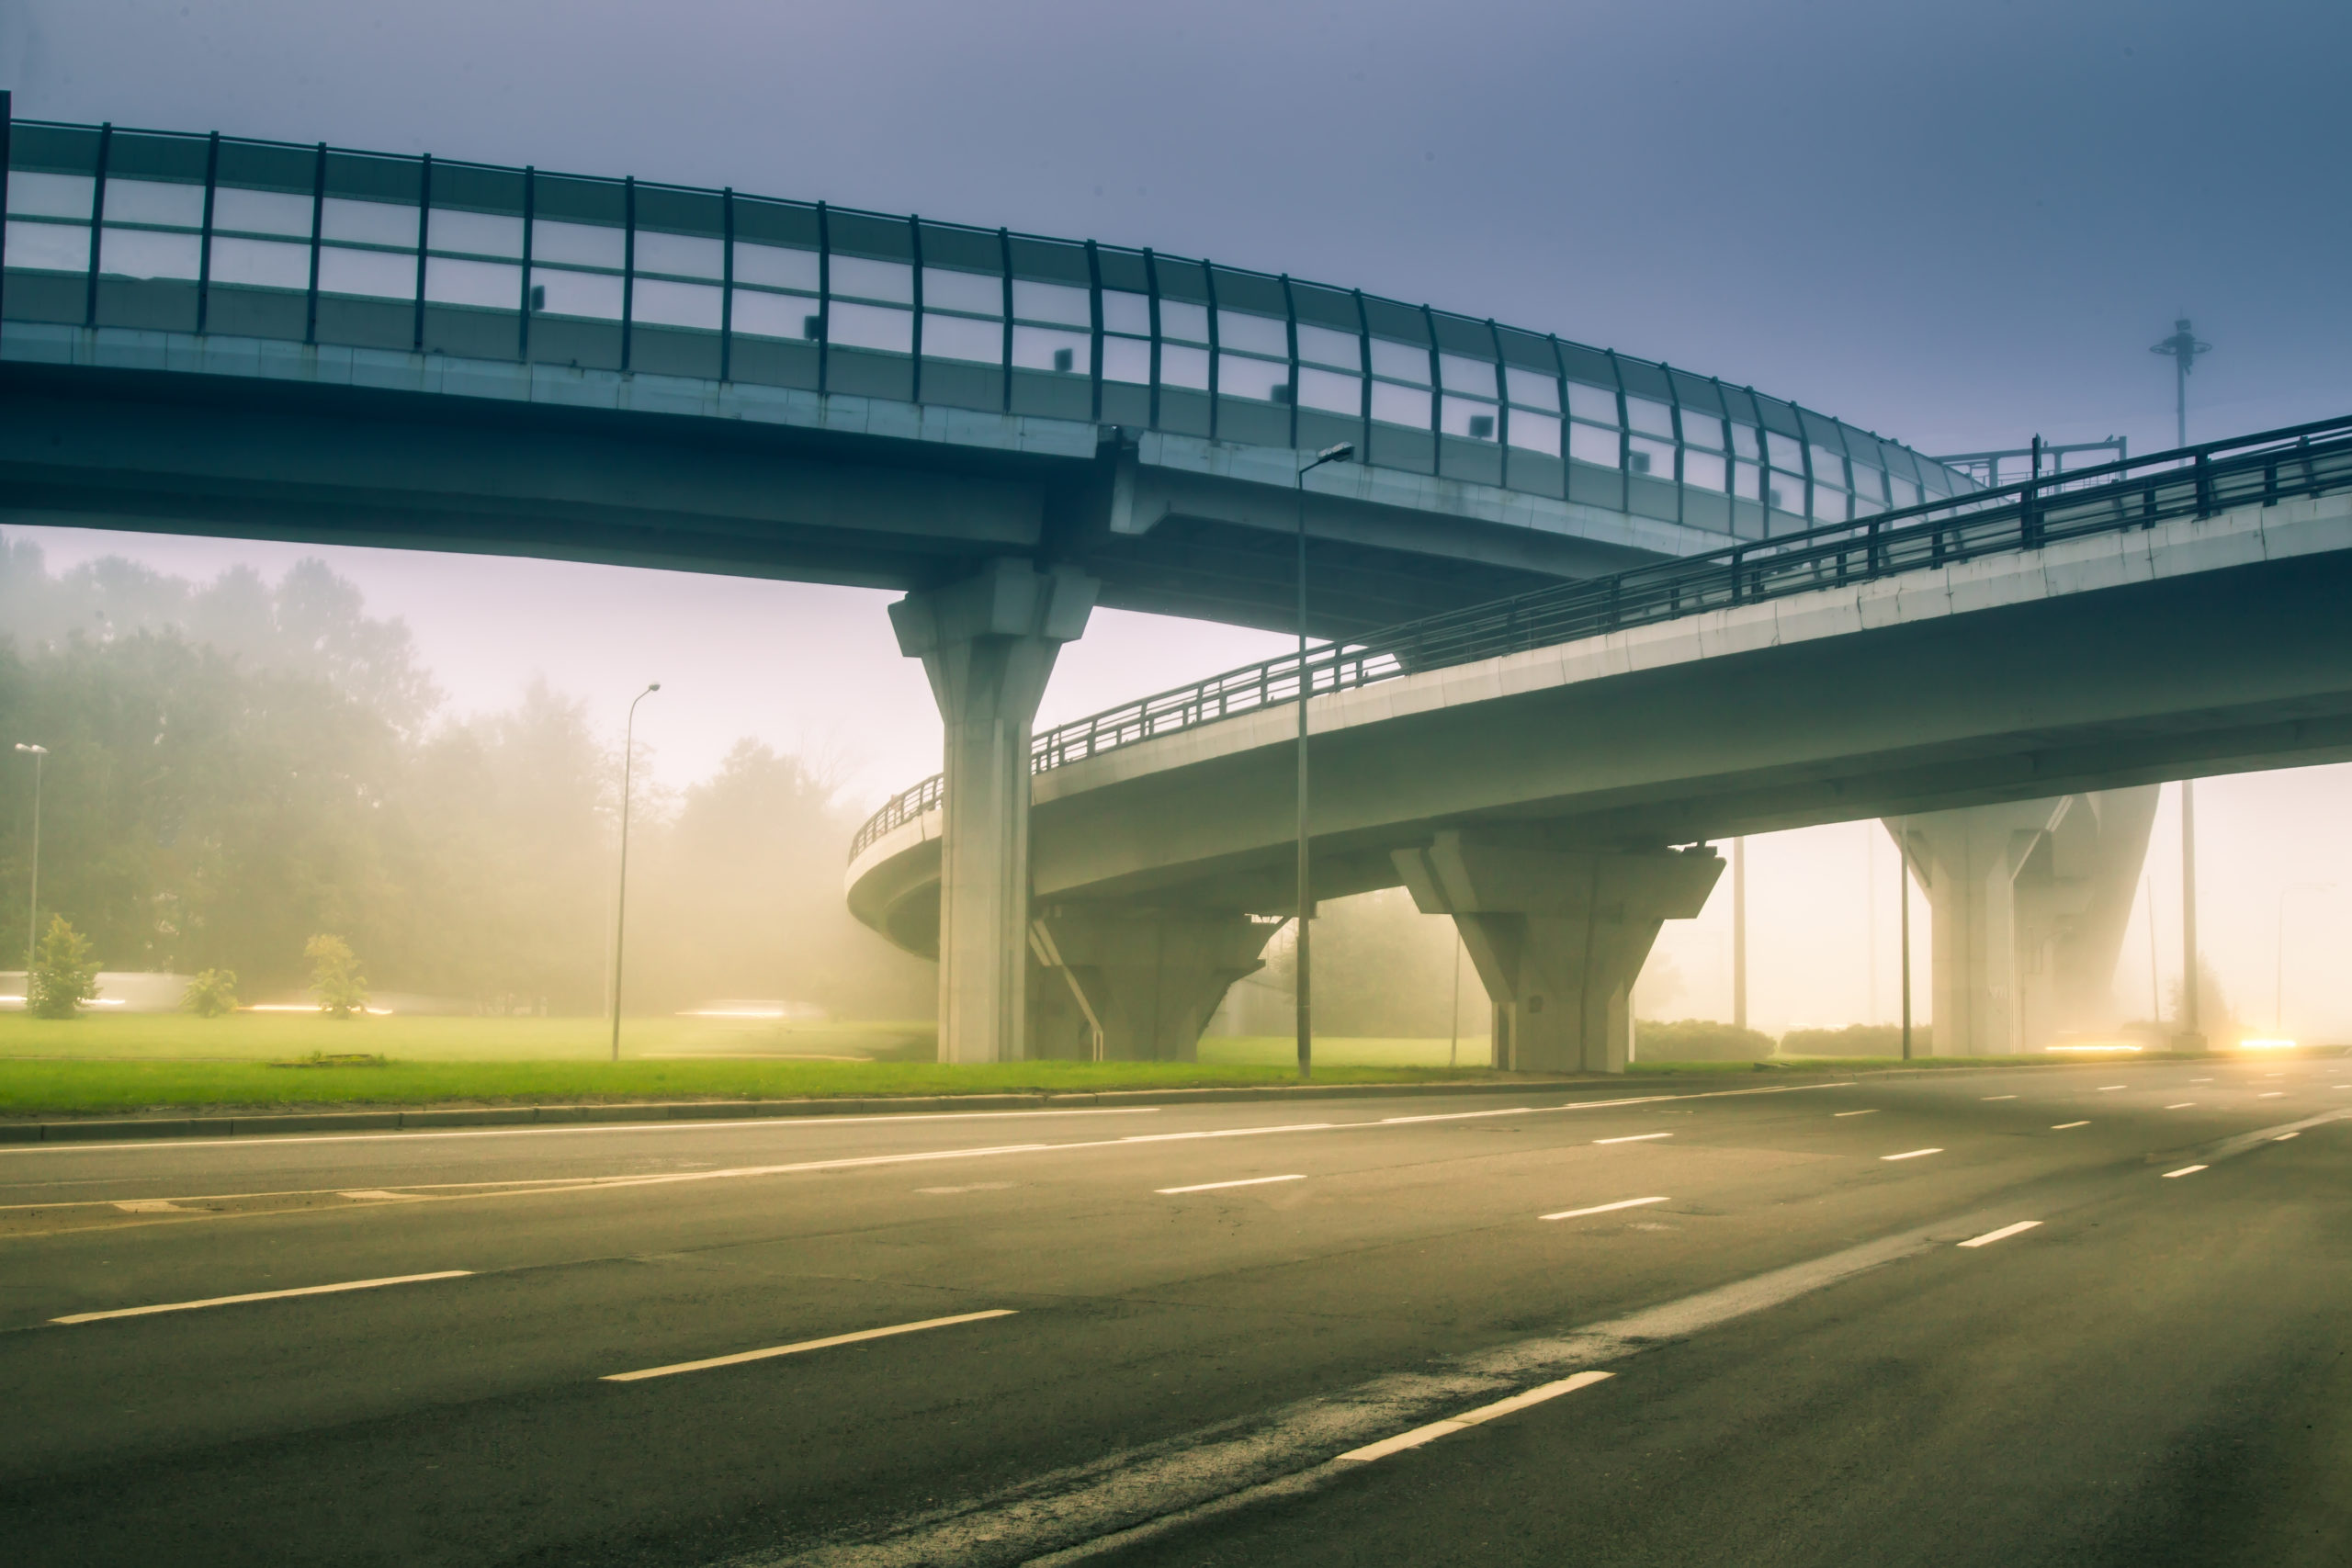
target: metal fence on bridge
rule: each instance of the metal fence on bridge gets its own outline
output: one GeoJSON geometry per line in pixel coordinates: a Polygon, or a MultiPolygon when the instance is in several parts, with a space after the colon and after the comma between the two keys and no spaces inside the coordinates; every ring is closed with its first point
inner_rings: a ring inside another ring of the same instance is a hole
{"type": "MultiPolygon", "coordinates": [[[[2171,519],[2205,516],[2238,505],[2352,490],[2352,419],[2337,419],[2216,442],[1986,491],[1960,502],[1938,503],[1546,589],[1398,626],[1352,641],[1269,660],[1057,727],[1033,738],[1034,773],[1248,712],[1295,702],[1303,687],[1317,695],[1711,611],[2096,536],[2144,529],[2171,519]]],[[[940,803],[943,779],[935,775],[888,801],[855,835],[850,856],[940,803]]]]}

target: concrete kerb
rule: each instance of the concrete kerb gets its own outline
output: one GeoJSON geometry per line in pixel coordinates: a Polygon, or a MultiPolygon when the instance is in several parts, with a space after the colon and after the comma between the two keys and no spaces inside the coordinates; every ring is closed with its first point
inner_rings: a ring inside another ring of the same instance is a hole
{"type": "Polygon", "coordinates": [[[1267,1102],[1304,1100],[1378,1098],[1430,1094],[1510,1094],[1580,1083],[1582,1078],[1531,1077],[1506,1080],[1211,1089],[724,1101],[633,1102],[270,1114],[0,1122],[0,1144],[160,1140],[336,1132],[366,1132],[567,1123],[752,1119],[1267,1102]]]}

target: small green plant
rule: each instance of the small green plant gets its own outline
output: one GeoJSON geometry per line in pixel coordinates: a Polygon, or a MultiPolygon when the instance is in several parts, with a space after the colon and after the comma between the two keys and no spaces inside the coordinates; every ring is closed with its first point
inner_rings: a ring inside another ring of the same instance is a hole
{"type": "Polygon", "coordinates": [[[232,970],[206,968],[196,975],[183,995],[182,1009],[201,1018],[218,1018],[233,1011],[238,1004],[235,993],[236,976],[232,970]]]}
{"type": "Polygon", "coordinates": [[[348,1019],[356,1011],[364,1010],[368,998],[368,982],[359,970],[358,960],[341,936],[321,933],[311,938],[305,947],[305,955],[311,964],[312,987],[322,1010],[334,1019],[348,1019]]]}
{"type": "Polygon", "coordinates": [[[38,948],[28,985],[28,1011],[45,1019],[69,1019],[75,1016],[81,1005],[96,998],[99,962],[90,954],[90,942],[61,915],[54,915],[38,948]]]}

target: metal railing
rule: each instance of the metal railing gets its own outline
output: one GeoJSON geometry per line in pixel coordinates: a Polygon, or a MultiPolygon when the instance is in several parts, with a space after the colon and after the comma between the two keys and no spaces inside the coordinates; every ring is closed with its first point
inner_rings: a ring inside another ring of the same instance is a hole
{"type": "Polygon", "coordinates": [[[1298,450],[1351,441],[1367,463],[1482,484],[1753,537],[1970,491],[1974,481],[1894,442],[1750,389],[1544,333],[1301,279],[1119,246],[669,184],[220,136],[9,118],[0,94],[0,175],[8,221],[0,231],[6,321],[202,333],[680,377],[1073,420],[1298,450]]]}
{"type": "MultiPolygon", "coordinates": [[[[1675,618],[2079,538],[2143,529],[2171,519],[2205,516],[2238,505],[2352,490],[2352,417],[2281,429],[2029,481],[1971,497],[1547,588],[1406,624],[1346,643],[1328,645],[1269,660],[1062,725],[1033,738],[1032,773],[1236,716],[1299,700],[1302,686],[1321,694],[1675,618]]],[[[942,780],[936,775],[886,803],[852,841],[852,860],[878,838],[939,804],[942,780]]]]}

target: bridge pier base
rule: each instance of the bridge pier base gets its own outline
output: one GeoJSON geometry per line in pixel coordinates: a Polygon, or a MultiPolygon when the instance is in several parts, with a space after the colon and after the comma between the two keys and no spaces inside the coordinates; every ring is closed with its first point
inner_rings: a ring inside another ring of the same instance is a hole
{"type": "Polygon", "coordinates": [[[1202,1032],[1233,983],[1262,966],[1260,954],[1280,925],[1256,922],[1238,911],[1084,906],[1057,906],[1038,911],[1031,924],[1035,1004],[1029,1026],[1030,1055],[1124,1061],[1194,1061],[1202,1032]]]}
{"type": "Polygon", "coordinates": [[[1885,819],[1885,826],[1908,851],[1911,874],[1929,897],[1933,963],[1932,1043],[1934,1055],[2008,1055],[2039,1049],[2064,1033],[2101,1031],[2114,1021],[2113,974],[2132,908],[2157,803],[2157,786],[2142,786],[1885,819]]]}
{"type": "Polygon", "coordinates": [[[1554,850],[1509,834],[1448,830],[1427,848],[1395,852],[1396,864],[1422,912],[1452,914],[1495,1007],[1495,1064],[1512,1071],[1623,1073],[1631,1038],[1630,990],[1665,919],[1696,917],[1723,870],[1723,860],[1708,849],[1634,852],[1554,850]]]}
{"type": "Polygon", "coordinates": [[[922,660],[945,725],[940,931],[939,1057],[944,1063],[1018,1060],[1024,1039],[1031,732],[1035,714],[1060,645],[1082,634],[1100,583],[1069,567],[1039,571],[1026,560],[999,559],[976,577],[939,589],[912,593],[889,607],[902,653],[922,660]]]}

